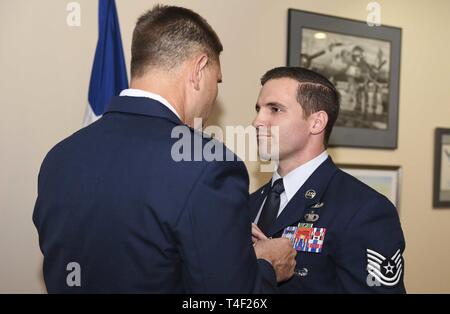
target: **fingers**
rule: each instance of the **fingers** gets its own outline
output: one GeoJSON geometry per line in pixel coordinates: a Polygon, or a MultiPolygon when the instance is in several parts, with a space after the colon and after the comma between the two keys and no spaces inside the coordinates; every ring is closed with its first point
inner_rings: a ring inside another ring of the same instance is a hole
{"type": "Polygon", "coordinates": [[[290,239],[284,238],[279,238],[280,242],[280,246],[284,249],[285,253],[289,256],[291,255],[292,251],[295,251],[292,246],[292,243],[290,239]]]}
{"type": "Polygon", "coordinates": [[[256,242],[258,240],[266,240],[267,238],[267,236],[260,230],[256,224],[252,223],[252,240],[255,239],[257,240],[252,242],[256,242]]]}
{"type": "Polygon", "coordinates": [[[292,252],[291,250],[294,259],[295,259],[297,255],[297,251],[293,248],[292,247],[292,252]]]}
{"type": "Polygon", "coordinates": [[[294,249],[292,249],[292,254],[291,252],[292,256],[292,260],[295,266],[296,261],[297,251],[294,249]]]}
{"type": "Polygon", "coordinates": [[[297,254],[291,253],[285,264],[284,270],[282,276],[280,276],[280,280],[277,282],[281,282],[289,280],[294,275],[296,264],[295,255],[297,254]]]}
{"type": "Polygon", "coordinates": [[[284,238],[275,238],[269,241],[267,238],[256,225],[252,225],[252,231],[255,251],[257,258],[265,259],[271,263],[274,268],[278,282],[282,282],[291,278],[295,273],[297,251],[292,246],[291,240],[284,238]]]}
{"type": "Polygon", "coordinates": [[[282,245],[283,249],[285,249],[286,254],[284,258],[285,263],[283,276],[280,276],[281,281],[285,281],[291,278],[294,274],[295,269],[296,265],[296,261],[297,251],[292,247],[292,243],[289,239],[282,238],[280,241],[282,245]]]}
{"type": "Polygon", "coordinates": [[[254,229],[262,233],[263,233],[260,228],[259,228],[257,224],[253,223],[252,224],[252,229],[254,229]]]}

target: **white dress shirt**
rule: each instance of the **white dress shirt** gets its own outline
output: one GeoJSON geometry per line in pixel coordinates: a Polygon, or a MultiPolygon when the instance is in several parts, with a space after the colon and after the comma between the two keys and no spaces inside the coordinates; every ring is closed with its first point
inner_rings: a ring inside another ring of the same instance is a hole
{"type": "Polygon", "coordinates": [[[157,101],[161,103],[174,113],[181,121],[181,119],[179,115],[175,109],[166,99],[161,96],[157,94],[142,90],[138,89],[126,89],[121,92],[119,96],[140,97],[144,97],[152,99],[157,101]]]}
{"type": "MultiPolygon", "coordinates": [[[[280,207],[277,216],[278,217],[289,202],[307,180],[315,171],[328,157],[327,151],[325,151],[313,159],[302,165],[296,168],[283,177],[283,178],[278,174],[278,170],[274,172],[271,183],[272,185],[278,179],[282,178],[284,186],[284,192],[280,194],[280,207]]],[[[266,200],[264,200],[260,208],[257,216],[254,222],[257,223],[259,219],[263,207],[266,200]]]]}

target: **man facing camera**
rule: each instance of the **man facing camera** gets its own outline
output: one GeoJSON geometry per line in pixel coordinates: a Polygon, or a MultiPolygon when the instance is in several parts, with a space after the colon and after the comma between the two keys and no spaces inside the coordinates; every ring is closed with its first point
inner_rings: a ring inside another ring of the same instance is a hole
{"type": "MultiPolygon", "coordinates": [[[[44,256],[44,279],[49,293],[252,293],[273,292],[279,282],[285,281],[293,275],[296,253],[287,239],[260,241],[253,247],[251,239],[251,222],[248,209],[248,177],[244,164],[233,154],[232,161],[197,159],[198,148],[190,145],[199,140],[201,152],[211,141],[192,129],[195,117],[206,119],[215,101],[221,76],[219,56],[222,50],[222,44],[211,26],[199,15],[187,9],[170,6],[156,6],[139,18],[133,33],[130,88],[112,100],[108,110],[100,120],[74,134],[55,146],[45,158],[39,174],[38,193],[33,219],[39,234],[40,246],[44,256]],[[172,149],[179,139],[174,134],[188,134],[191,139],[183,152],[172,149]]],[[[213,146],[230,155],[221,142],[214,142],[213,146]]]]}
{"type": "Polygon", "coordinates": [[[257,130],[258,142],[262,158],[275,160],[279,167],[268,183],[251,195],[250,204],[253,221],[253,239],[255,243],[268,237],[277,238],[282,237],[289,238],[297,252],[297,263],[294,277],[278,286],[283,293],[406,293],[403,281],[404,269],[403,252],[406,246],[396,208],[382,195],[336,167],[326,150],[329,137],[339,112],[339,95],[333,84],[320,74],[303,68],[289,67],[280,67],[267,72],[261,79],[262,87],[256,106],[256,117],[253,124],[257,130]]]}

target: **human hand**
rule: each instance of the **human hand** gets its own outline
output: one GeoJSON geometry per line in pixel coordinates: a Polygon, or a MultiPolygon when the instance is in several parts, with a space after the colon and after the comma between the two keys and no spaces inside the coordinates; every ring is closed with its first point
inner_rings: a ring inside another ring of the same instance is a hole
{"type": "Polygon", "coordinates": [[[292,244],[290,240],[286,238],[277,238],[275,239],[259,240],[254,243],[254,247],[257,258],[266,260],[271,263],[275,271],[278,283],[289,279],[293,276],[296,263],[295,259],[297,254],[296,250],[292,248],[292,244]]]}

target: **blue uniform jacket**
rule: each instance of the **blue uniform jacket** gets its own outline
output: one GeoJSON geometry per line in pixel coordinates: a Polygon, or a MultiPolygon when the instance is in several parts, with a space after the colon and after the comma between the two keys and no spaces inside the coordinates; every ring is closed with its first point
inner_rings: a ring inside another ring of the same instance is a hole
{"type": "MultiPolygon", "coordinates": [[[[300,223],[312,223],[319,235],[324,232],[325,236],[314,243],[322,247],[320,253],[309,252],[304,249],[297,254],[296,275],[279,286],[281,293],[404,293],[405,289],[403,284],[404,262],[402,255],[405,248],[405,242],[396,208],[388,199],[363,183],[337,168],[329,156],[308,179],[286,206],[277,219],[267,236],[280,237],[287,226],[295,227],[300,223]]],[[[270,182],[250,196],[250,207],[253,221],[270,189],[270,182]]]]}
{"type": "Polygon", "coordinates": [[[38,182],[38,195],[33,216],[33,220],[38,231],[40,247],[44,257],[43,269],[46,286],[49,293],[235,293],[272,292],[276,285],[275,271],[268,262],[256,259],[251,240],[251,223],[248,207],[248,174],[242,161],[194,161],[174,161],[171,154],[174,147],[189,156],[194,154],[189,147],[172,146],[181,138],[179,131],[174,139],[171,131],[178,126],[185,134],[198,138],[201,149],[208,145],[222,150],[224,154],[234,155],[225,149],[223,144],[206,139],[185,125],[166,107],[154,100],[138,97],[115,97],[105,115],[101,119],[57,144],[46,156],[41,167],[38,182]],[[73,262],[80,266],[80,283],[74,285],[73,262]]]}

